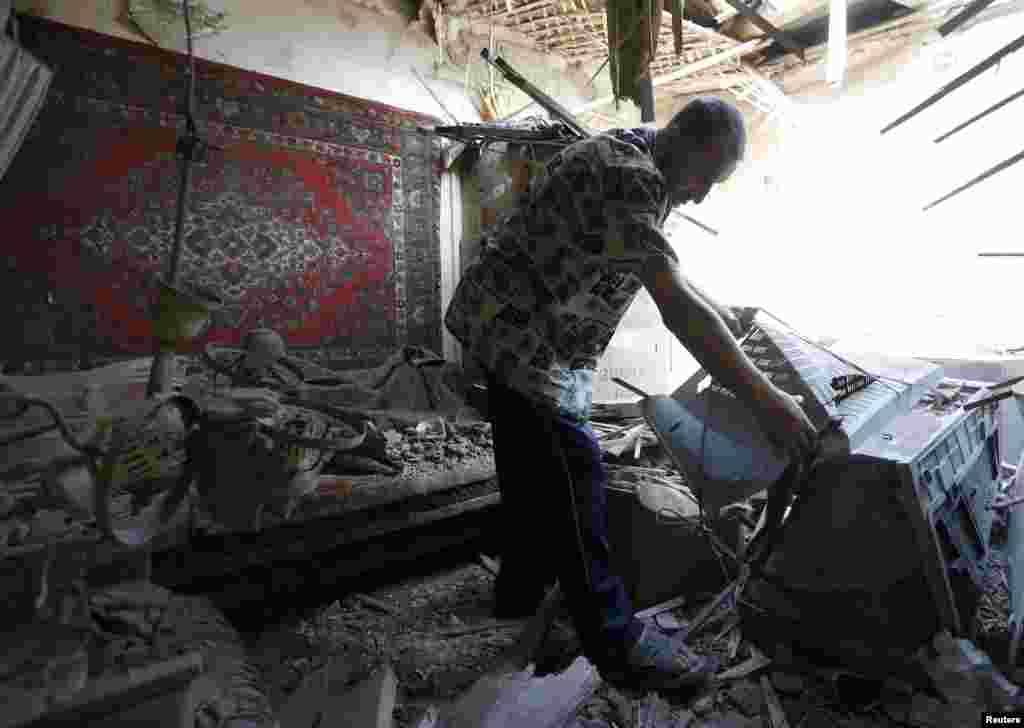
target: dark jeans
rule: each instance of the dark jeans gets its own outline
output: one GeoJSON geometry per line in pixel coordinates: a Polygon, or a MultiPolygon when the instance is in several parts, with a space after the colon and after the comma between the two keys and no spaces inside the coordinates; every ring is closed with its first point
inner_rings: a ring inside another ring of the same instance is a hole
{"type": "Polygon", "coordinates": [[[621,579],[611,569],[607,521],[606,472],[593,429],[546,411],[493,376],[488,376],[489,409],[493,422],[493,434],[498,479],[502,500],[501,569],[495,590],[498,603],[537,604],[547,586],[559,580],[586,656],[598,667],[618,665],[641,634],[641,624],[634,618],[632,606],[621,579]]]}

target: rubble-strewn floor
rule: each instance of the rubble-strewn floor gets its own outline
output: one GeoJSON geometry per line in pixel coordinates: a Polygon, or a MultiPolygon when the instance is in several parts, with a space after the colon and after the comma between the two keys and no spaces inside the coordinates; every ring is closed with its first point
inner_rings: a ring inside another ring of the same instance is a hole
{"type": "MultiPolygon", "coordinates": [[[[365,677],[384,661],[392,663],[399,680],[399,703],[395,715],[398,728],[415,727],[429,704],[442,706],[472,685],[515,640],[524,622],[498,623],[489,616],[493,577],[482,564],[466,563],[341,600],[251,639],[252,656],[273,687],[272,700],[280,706],[305,676],[331,659],[332,671],[343,670],[351,684],[365,677]]],[[[747,678],[697,692],[664,695],[677,719],[677,726],[769,726],[759,675],[769,675],[792,728],[862,728],[928,724],[905,714],[896,716],[874,686],[849,681],[837,687],[836,676],[774,673],[770,668],[747,678]]],[[[579,714],[588,728],[633,726],[632,707],[643,695],[625,693],[603,683],[594,696],[580,707],[579,714]]],[[[979,644],[1005,637],[1007,608],[1003,567],[995,560],[989,593],[984,598],[978,617],[979,644]]],[[[560,619],[541,657],[539,673],[567,667],[577,647],[572,631],[560,619]]],[[[728,655],[730,644],[726,621],[708,629],[693,645],[701,652],[715,652],[733,666],[751,657],[745,642],[730,662],[728,655]]],[[[703,604],[694,602],[658,618],[666,626],[691,619],[703,604]]],[[[998,662],[1004,655],[992,655],[998,662]]]]}

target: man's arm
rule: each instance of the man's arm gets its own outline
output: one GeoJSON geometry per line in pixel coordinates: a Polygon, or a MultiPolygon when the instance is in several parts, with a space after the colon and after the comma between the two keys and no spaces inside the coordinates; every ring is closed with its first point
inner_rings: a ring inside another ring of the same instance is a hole
{"type": "Polygon", "coordinates": [[[741,350],[720,316],[691,286],[674,261],[658,256],[651,256],[637,273],[659,308],[666,326],[690,352],[711,376],[745,402],[753,411],[770,439],[781,449],[794,458],[802,457],[812,450],[817,435],[813,426],[797,402],[772,384],[741,350]]]}
{"type": "Polygon", "coordinates": [[[683,280],[693,291],[702,300],[714,311],[722,318],[727,327],[734,335],[738,336],[742,333],[741,328],[741,324],[738,318],[728,307],[721,304],[712,297],[689,278],[680,272],[679,274],[683,280]]]}
{"type": "Polygon", "coordinates": [[[749,404],[754,405],[773,395],[774,387],[761,371],[757,369],[737,344],[714,304],[709,302],[691,282],[682,274],[677,265],[665,258],[651,257],[640,273],[642,281],[658,307],[666,326],[710,374],[724,386],[749,404]]]}

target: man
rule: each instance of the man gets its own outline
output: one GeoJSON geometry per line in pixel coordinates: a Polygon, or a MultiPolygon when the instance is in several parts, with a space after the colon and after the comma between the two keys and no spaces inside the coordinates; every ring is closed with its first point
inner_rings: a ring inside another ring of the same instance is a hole
{"type": "Polygon", "coordinates": [[[487,373],[498,477],[506,520],[501,569],[496,585],[496,615],[525,617],[535,609],[548,585],[559,579],[585,653],[607,679],[654,689],[675,687],[707,678],[718,666],[652,626],[636,620],[621,579],[610,570],[603,456],[588,421],[596,364],[641,285],[648,289],[668,327],[711,375],[749,405],[773,442],[793,456],[802,457],[812,449],[816,433],[796,401],[775,387],[742,353],[727,326],[737,327],[735,316],[689,281],[661,229],[671,207],[704,200],[713,184],[724,181],[743,158],[747,136],[738,110],[715,98],[702,98],[689,103],[664,129],[617,130],[569,145],[546,165],[545,175],[506,220],[484,238],[479,260],[467,269],[446,314],[445,325],[487,373]]]}

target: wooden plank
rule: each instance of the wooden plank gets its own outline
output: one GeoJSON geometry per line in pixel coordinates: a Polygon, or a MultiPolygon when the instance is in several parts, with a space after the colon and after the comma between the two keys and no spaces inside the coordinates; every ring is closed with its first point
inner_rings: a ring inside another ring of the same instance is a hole
{"type": "Polygon", "coordinates": [[[800,45],[787,33],[777,28],[758,13],[752,9],[742,0],[725,0],[741,14],[749,19],[788,51],[804,60],[804,47],[800,45]]]}
{"type": "Polygon", "coordinates": [[[683,43],[684,0],[670,0],[671,5],[672,23],[672,30],[674,42],[674,49],[677,56],[682,55],[683,43]]]}
{"type": "Polygon", "coordinates": [[[280,725],[286,728],[315,728],[319,726],[333,726],[350,725],[362,728],[392,728],[394,711],[397,695],[397,679],[391,665],[386,665],[370,678],[350,689],[344,689],[350,671],[341,659],[332,658],[325,667],[311,674],[283,706],[280,717],[280,725]]]}
{"type": "Polygon", "coordinates": [[[766,667],[771,664],[772,660],[760,652],[754,652],[753,656],[744,662],[726,671],[715,676],[716,681],[738,680],[744,678],[753,673],[766,667]]]}
{"type": "Polygon", "coordinates": [[[490,674],[483,677],[445,713],[441,724],[449,728],[518,728],[522,726],[533,728],[560,728],[572,717],[579,705],[591,696],[601,681],[596,668],[581,656],[564,672],[539,678],[533,677],[530,671],[522,671],[509,674],[490,674]]]}

